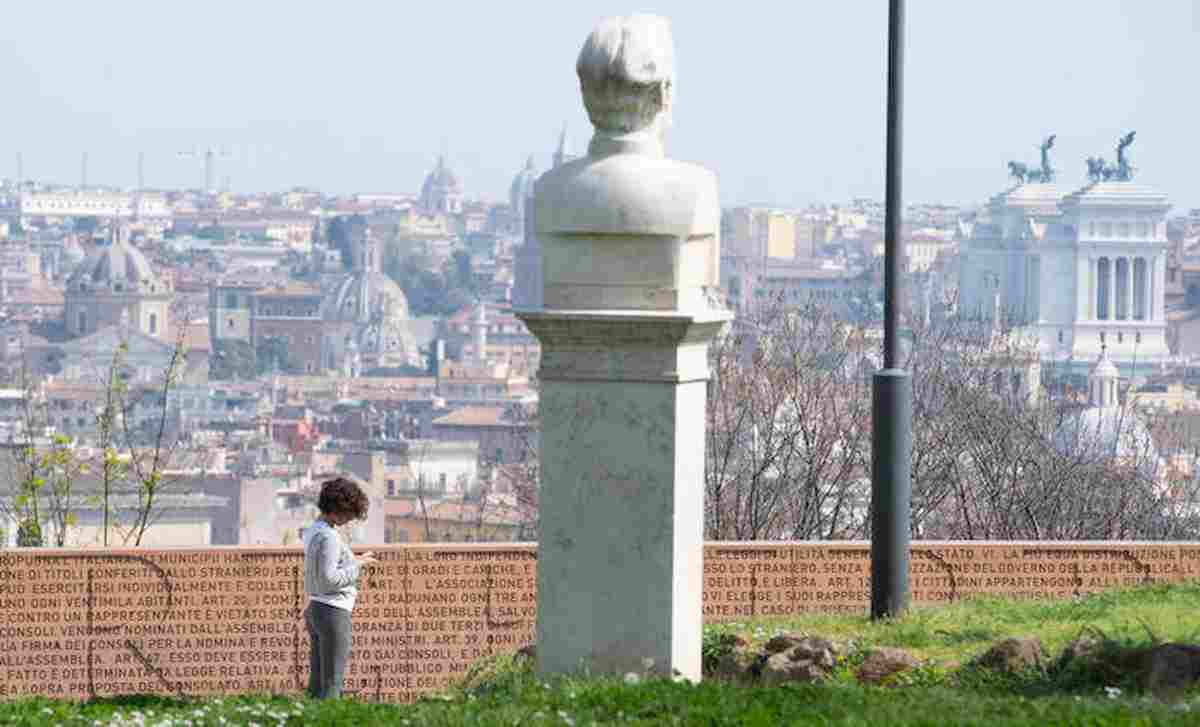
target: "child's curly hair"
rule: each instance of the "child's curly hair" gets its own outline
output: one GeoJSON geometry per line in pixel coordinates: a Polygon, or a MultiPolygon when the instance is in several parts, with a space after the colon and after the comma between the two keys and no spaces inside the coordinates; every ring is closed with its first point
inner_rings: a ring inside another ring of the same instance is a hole
{"type": "Polygon", "coordinates": [[[322,514],[339,513],[351,514],[356,520],[366,519],[369,507],[369,501],[366,495],[356,483],[346,478],[338,477],[322,483],[317,505],[322,514]]]}

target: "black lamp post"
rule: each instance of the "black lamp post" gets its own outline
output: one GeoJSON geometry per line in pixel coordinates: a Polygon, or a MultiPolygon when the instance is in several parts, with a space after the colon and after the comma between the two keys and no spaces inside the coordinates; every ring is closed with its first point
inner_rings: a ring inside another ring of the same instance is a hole
{"type": "Polygon", "coordinates": [[[887,156],[885,213],[884,338],[884,368],[873,377],[872,439],[871,560],[871,615],[874,620],[896,616],[906,609],[909,599],[908,581],[910,536],[912,383],[910,376],[898,360],[898,333],[902,207],[902,111],[904,20],[904,0],[890,0],[888,38],[887,156]]]}

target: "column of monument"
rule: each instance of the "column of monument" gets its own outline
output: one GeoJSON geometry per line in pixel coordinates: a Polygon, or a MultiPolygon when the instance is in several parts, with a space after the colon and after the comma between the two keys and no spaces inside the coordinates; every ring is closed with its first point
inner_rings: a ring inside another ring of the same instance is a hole
{"type": "Polygon", "coordinates": [[[1136,266],[1140,271],[1140,275],[1137,275],[1135,270],[1135,279],[1140,279],[1140,308],[1138,319],[1143,321],[1150,320],[1151,316],[1151,291],[1150,268],[1151,259],[1143,256],[1136,259],[1141,264],[1136,266]]]}
{"type": "Polygon", "coordinates": [[[536,184],[534,220],[542,249],[544,309],[516,312],[542,344],[540,412],[542,435],[537,601],[537,663],[541,673],[650,671],[700,679],[701,656],[705,418],[708,342],[731,317],[717,302],[720,212],[715,175],[705,169],[664,158],[662,136],[670,116],[673,87],[673,48],[667,21],[650,15],[602,20],[586,41],[576,63],[585,106],[595,131],[586,156],[547,172],[536,184]]]}
{"type": "Polygon", "coordinates": [[[1076,299],[1076,320],[1082,320],[1089,318],[1090,303],[1091,273],[1092,264],[1091,260],[1081,256],[1076,259],[1075,291],[1076,299]]]}
{"type": "Polygon", "coordinates": [[[1165,269],[1166,257],[1164,253],[1160,252],[1155,256],[1153,269],[1150,274],[1153,276],[1152,281],[1152,315],[1150,319],[1161,322],[1165,316],[1165,312],[1162,305],[1157,302],[1164,297],[1160,291],[1165,290],[1165,269]]]}
{"type": "Polygon", "coordinates": [[[1133,319],[1134,278],[1133,273],[1133,258],[1126,255],[1125,260],[1123,279],[1125,284],[1125,294],[1122,301],[1123,320],[1129,321],[1133,319]]]}
{"type": "Polygon", "coordinates": [[[1108,289],[1108,294],[1106,304],[1107,320],[1112,321],[1116,320],[1116,313],[1117,309],[1116,304],[1117,299],[1116,276],[1117,258],[1110,256],[1108,259],[1107,281],[1108,289]]]}

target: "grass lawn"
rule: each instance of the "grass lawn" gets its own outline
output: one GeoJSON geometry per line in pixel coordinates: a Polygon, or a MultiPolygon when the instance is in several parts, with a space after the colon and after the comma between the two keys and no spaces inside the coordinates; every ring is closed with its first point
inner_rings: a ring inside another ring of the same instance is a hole
{"type": "Polygon", "coordinates": [[[989,645],[1004,637],[1037,636],[1052,656],[1058,654],[1067,643],[1087,633],[1132,646],[1168,642],[1200,643],[1200,582],[1171,585],[1156,585],[1108,591],[1067,601],[1014,601],[995,598],[980,598],[934,608],[913,609],[900,620],[873,622],[866,617],[812,615],[796,618],[757,619],[750,623],[731,623],[706,627],[706,641],[720,633],[736,633],[756,644],[783,630],[822,636],[859,647],[888,646],[906,649],[921,658],[945,662],[964,662],[986,650],[989,645]]]}
{"type": "Polygon", "coordinates": [[[0,725],[47,725],[324,725],[702,725],[706,727],[801,724],[836,725],[1200,725],[1200,691],[1193,690],[1166,702],[1139,693],[1132,676],[1053,668],[1014,675],[1000,675],[971,667],[969,661],[998,639],[1011,636],[1037,636],[1052,657],[1080,633],[1091,632],[1118,646],[1144,646],[1165,641],[1200,643],[1200,583],[1114,591],[1067,602],[1010,602],[991,598],[914,612],[892,623],[874,624],[864,618],[818,616],[715,626],[706,629],[705,647],[709,657],[727,633],[737,633],[752,641],[763,641],[782,630],[824,636],[846,646],[847,655],[831,679],[821,684],[798,684],[779,687],[741,686],[712,680],[696,685],[640,677],[536,679],[526,663],[503,657],[481,665],[454,691],[411,706],[352,702],[318,703],[285,697],[250,696],[189,702],[149,697],[133,697],[84,703],[35,699],[0,703],[0,725]],[[903,647],[926,661],[891,687],[863,687],[854,682],[853,667],[873,646],[903,647]]]}

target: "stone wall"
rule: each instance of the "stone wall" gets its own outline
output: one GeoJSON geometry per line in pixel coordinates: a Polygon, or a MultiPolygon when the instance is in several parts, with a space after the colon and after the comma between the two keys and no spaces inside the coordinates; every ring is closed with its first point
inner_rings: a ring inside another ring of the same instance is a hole
{"type": "MultiPolygon", "coordinates": [[[[136,693],[207,695],[243,692],[300,692],[307,681],[308,644],[300,614],[303,606],[302,554],[298,548],[217,547],[204,549],[0,551],[0,698],[39,694],[64,698],[136,693]]],[[[347,691],[365,700],[409,701],[453,682],[480,656],[516,649],[534,639],[536,549],[530,544],[391,545],[376,550],[382,562],[364,580],[354,619],[353,653],[347,677],[347,691]]],[[[1156,543],[921,543],[913,545],[912,590],[916,605],[936,604],[983,594],[1023,598],[1062,598],[1119,586],[1200,578],[1200,544],[1156,543]]],[[[869,594],[869,545],[861,542],[707,544],[704,574],[704,615],[711,622],[811,612],[866,613],[869,594]]]]}

